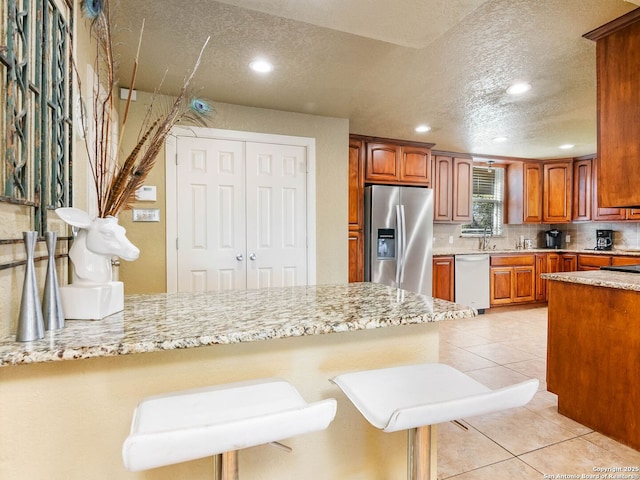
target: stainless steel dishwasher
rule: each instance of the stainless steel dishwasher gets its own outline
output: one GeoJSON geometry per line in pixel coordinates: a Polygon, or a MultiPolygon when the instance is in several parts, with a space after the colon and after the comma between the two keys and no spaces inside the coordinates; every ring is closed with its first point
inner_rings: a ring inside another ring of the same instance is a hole
{"type": "Polygon", "coordinates": [[[490,304],[490,273],[489,268],[490,262],[488,254],[470,254],[466,255],[455,255],[455,302],[464,305],[477,309],[480,313],[484,313],[484,309],[489,308],[490,304]]]}

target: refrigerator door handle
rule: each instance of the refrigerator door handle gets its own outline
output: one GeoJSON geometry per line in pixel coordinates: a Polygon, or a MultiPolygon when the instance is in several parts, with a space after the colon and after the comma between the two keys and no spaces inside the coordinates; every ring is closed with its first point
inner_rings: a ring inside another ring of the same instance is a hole
{"type": "Polygon", "coordinates": [[[402,249],[402,267],[400,277],[400,288],[404,282],[405,267],[406,261],[406,252],[407,248],[406,239],[407,238],[406,231],[406,223],[405,210],[404,205],[400,205],[401,215],[401,219],[402,233],[401,237],[402,249]]]}
{"type": "Polygon", "coordinates": [[[401,206],[396,204],[396,220],[397,242],[396,252],[397,256],[396,263],[396,287],[400,288],[401,278],[401,273],[403,268],[404,254],[402,247],[402,223],[401,206]]]}

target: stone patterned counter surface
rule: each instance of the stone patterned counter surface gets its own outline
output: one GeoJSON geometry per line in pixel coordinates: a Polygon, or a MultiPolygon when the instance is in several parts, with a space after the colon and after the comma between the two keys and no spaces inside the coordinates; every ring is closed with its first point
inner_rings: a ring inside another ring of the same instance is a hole
{"type": "Polygon", "coordinates": [[[624,290],[636,291],[640,291],[640,274],[610,271],[604,270],[595,270],[591,271],[582,271],[558,273],[551,273],[541,274],[541,278],[548,280],[552,280],[570,283],[575,283],[587,285],[605,287],[624,290]]]}
{"type": "Polygon", "coordinates": [[[14,335],[0,340],[0,366],[111,356],[221,344],[248,342],[413,324],[476,316],[475,310],[457,304],[373,283],[349,283],[349,284],[222,292],[133,295],[125,297],[125,310],[98,321],[84,321],[68,320],[59,332],[47,332],[43,340],[32,342],[16,342],[14,335]]]}

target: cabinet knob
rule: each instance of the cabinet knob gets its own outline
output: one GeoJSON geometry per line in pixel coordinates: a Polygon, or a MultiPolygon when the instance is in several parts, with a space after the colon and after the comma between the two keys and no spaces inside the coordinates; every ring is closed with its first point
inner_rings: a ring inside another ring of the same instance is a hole
{"type": "Polygon", "coordinates": [[[256,256],[255,253],[251,253],[253,254],[250,254],[249,259],[253,261],[254,260],[256,260],[256,256]]]}
{"type": "Polygon", "coordinates": [[[244,259],[244,258],[243,254],[240,254],[236,255],[237,262],[238,261],[243,261],[244,259]]]}

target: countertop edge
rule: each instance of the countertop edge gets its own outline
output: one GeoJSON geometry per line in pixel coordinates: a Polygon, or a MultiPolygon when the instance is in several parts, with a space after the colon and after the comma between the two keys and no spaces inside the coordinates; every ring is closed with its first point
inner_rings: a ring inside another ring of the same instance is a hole
{"type": "MultiPolygon", "coordinates": [[[[208,334],[206,330],[192,335],[187,331],[174,337],[163,335],[151,335],[128,341],[125,333],[128,329],[121,325],[122,333],[116,333],[116,337],[123,337],[110,340],[87,340],[84,345],[82,338],[74,344],[60,344],[59,332],[46,332],[44,339],[33,342],[15,342],[5,339],[4,343],[0,342],[0,367],[117,356],[211,346],[256,342],[295,337],[319,335],[437,322],[450,319],[469,318],[476,316],[478,312],[465,306],[406,292],[413,302],[417,300],[419,305],[432,303],[430,308],[425,307],[423,312],[399,311],[381,316],[365,312],[350,319],[336,319],[332,316],[297,320],[292,318],[273,325],[262,324],[258,321],[254,326],[240,322],[224,331],[208,334]]],[[[70,328],[88,328],[109,331],[110,316],[105,319],[96,321],[68,321],[70,328]]],[[[376,293],[389,293],[388,287],[376,286],[376,293]]],[[[144,322],[154,327],[156,322],[152,319],[144,322]]],[[[132,304],[137,297],[132,295],[129,300],[132,304]]],[[[136,326],[135,322],[126,325],[136,326]]]]}
{"type": "Polygon", "coordinates": [[[632,291],[640,291],[640,275],[634,273],[616,272],[601,270],[595,270],[591,271],[566,272],[552,273],[545,273],[540,275],[544,280],[557,281],[567,283],[573,283],[601,287],[632,291]]]}

